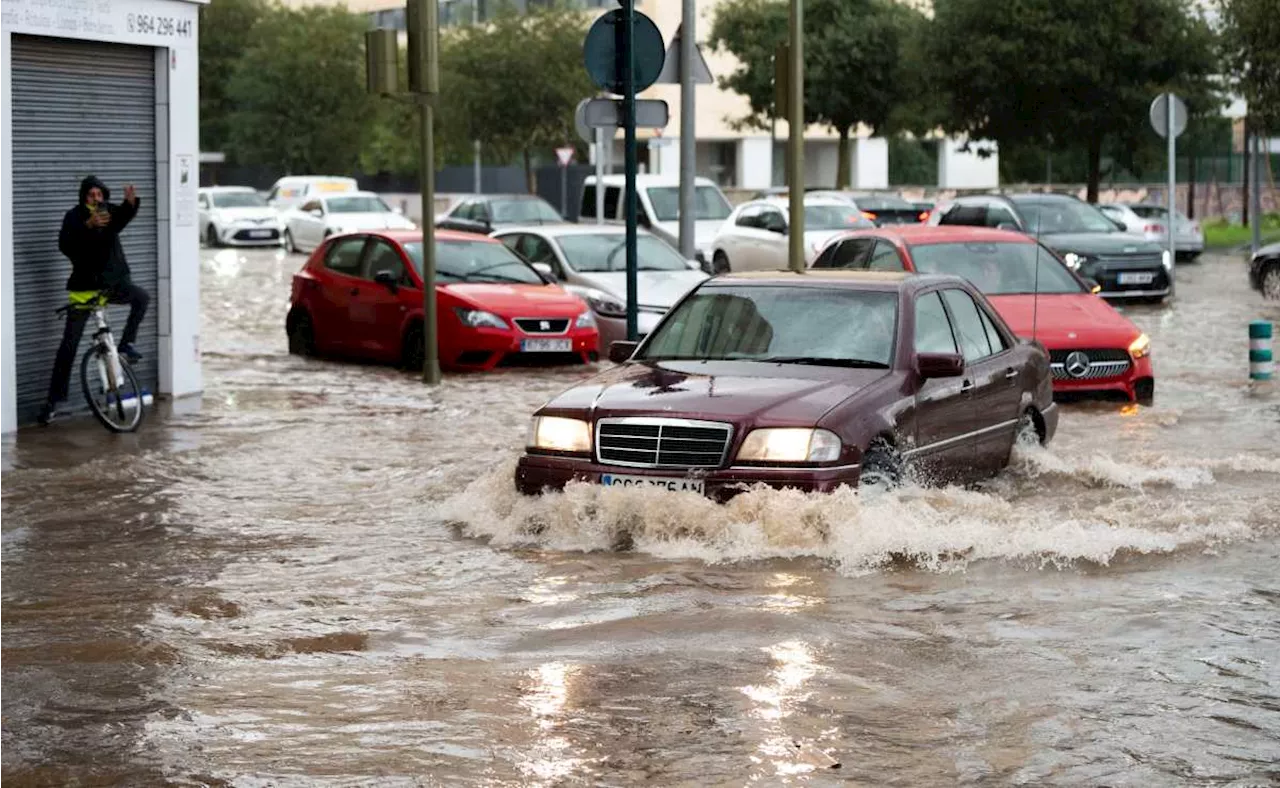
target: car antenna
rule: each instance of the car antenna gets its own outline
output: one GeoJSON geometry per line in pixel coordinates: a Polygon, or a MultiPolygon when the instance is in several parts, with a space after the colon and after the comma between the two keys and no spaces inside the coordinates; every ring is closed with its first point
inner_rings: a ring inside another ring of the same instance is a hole
{"type": "Polygon", "coordinates": [[[1042,216],[1037,214],[1035,229],[1036,253],[1036,258],[1034,275],[1033,296],[1033,314],[1032,337],[1033,341],[1038,341],[1037,333],[1038,317],[1038,298],[1039,292],[1038,281],[1042,255],[1044,248],[1040,242],[1040,227],[1042,216]]]}

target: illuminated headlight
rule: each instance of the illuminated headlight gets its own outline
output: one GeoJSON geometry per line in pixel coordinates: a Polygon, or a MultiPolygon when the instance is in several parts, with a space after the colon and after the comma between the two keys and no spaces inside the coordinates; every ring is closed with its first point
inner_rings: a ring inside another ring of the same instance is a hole
{"type": "Polygon", "coordinates": [[[797,463],[807,462],[812,463],[831,462],[839,458],[842,447],[841,441],[837,435],[824,429],[796,428],[769,428],[754,430],[749,434],[739,450],[737,457],[738,461],[759,462],[797,463]]]}
{"type": "Polygon", "coordinates": [[[1150,354],[1150,339],[1144,332],[1132,342],[1128,349],[1130,354],[1133,359],[1138,360],[1150,354]]]}
{"type": "Polygon", "coordinates": [[[594,312],[606,317],[626,317],[626,305],[621,300],[609,293],[595,288],[573,285],[568,285],[566,289],[585,300],[594,312]]]}
{"type": "Polygon", "coordinates": [[[490,312],[479,310],[460,308],[455,308],[455,312],[462,323],[471,328],[486,327],[504,329],[509,328],[508,324],[500,317],[490,312]]]}
{"type": "Polygon", "coordinates": [[[1161,252],[1161,257],[1162,265],[1167,271],[1172,269],[1172,257],[1167,249],[1161,252]]]}
{"type": "Polygon", "coordinates": [[[587,310],[580,314],[575,321],[575,328],[594,328],[598,326],[593,311],[587,310]]]}
{"type": "Polygon", "coordinates": [[[591,431],[589,423],[578,419],[545,416],[533,418],[526,446],[532,448],[555,451],[585,453],[591,452],[591,431]]]}
{"type": "Polygon", "coordinates": [[[1073,252],[1069,252],[1063,255],[1063,260],[1070,269],[1074,271],[1078,270],[1082,265],[1086,263],[1088,258],[1082,255],[1073,252]]]}

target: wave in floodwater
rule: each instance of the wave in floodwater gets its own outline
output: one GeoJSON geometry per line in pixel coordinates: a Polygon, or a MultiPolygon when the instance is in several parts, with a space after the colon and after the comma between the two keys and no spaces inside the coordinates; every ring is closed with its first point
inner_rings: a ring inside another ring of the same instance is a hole
{"type": "Polygon", "coordinates": [[[436,508],[435,516],[495,545],[569,551],[636,550],[659,557],[718,563],[807,556],[829,561],[845,573],[861,573],[904,561],[931,571],[958,569],[973,561],[998,558],[1054,567],[1086,562],[1105,565],[1123,554],[1156,554],[1253,538],[1259,523],[1203,516],[1176,492],[1214,484],[1213,469],[1280,474],[1280,462],[1245,456],[1205,461],[1198,465],[1175,465],[1155,461],[1134,464],[1099,455],[1078,459],[1065,458],[1041,447],[1018,448],[1012,466],[988,489],[903,487],[899,489],[845,489],[825,495],[756,487],[721,505],[695,494],[636,488],[605,488],[591,484],[571,484],[564,492],[526,498],[513,487],[514,459],[480,478],[436,508]],[[1093,508],[1057,504],[1072,497],[1071,488],[1052,490],[1015,501],[1001,495],[1011,487],[1034,492],[1046,477],[1064,477],[1076,487],[1113,488],[1118,495],[1137,496],[1138,505],[1115,508],[1105,498],[1093,508]]]}

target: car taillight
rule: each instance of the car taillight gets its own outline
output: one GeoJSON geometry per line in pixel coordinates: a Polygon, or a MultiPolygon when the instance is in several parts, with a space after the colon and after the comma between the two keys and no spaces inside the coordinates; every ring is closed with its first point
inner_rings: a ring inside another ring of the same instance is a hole
{"type": "Polygon", "coordinates": [[[877,219],[877,215],[873,212],[867,211],[861,211],[861,215],[866,219],[871,221],[875,221],[877,219]]]}
{"type": "Polygon", "coordinates": [[[921,224],[927,222],[930,216],[930,211],[922,211],[918,216],[918,220],[921,224]]]}
{"type": "Polygon", "coordinates": [[[1144,232],[1149,233],[1163,233],[1165,229],[1163,225],[1159,224],[1149,224],[1144,227],[1144,232]]]}

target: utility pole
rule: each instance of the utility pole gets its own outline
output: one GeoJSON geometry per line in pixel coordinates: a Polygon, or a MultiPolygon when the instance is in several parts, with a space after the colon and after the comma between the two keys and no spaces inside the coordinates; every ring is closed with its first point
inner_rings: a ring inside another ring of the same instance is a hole
{"type": "Polygon", "coordinates": [[[679,55],[680,59],[680,70],[679,77],[681,90],[679,208],[679,243],[681,255],[691,261],[696,256],[695,229],[696,129],[694,65],[696,54],[696,0],[683,0],[679,55]]]}
{"type": "Polygon", "coordinates": [[[637,151],[635,109],[636,102],[635,15],[635,0],[623,0],[625,15],[622,50],[624,91],[623,98],[624,133],[625,209],[625,248],[627,297],[626,322],[628,341],[638,340],[638,326],[637,199],[637,151]]]}
{"type": "Polygon", "coordinates": [[[788,107],[789,113],[788,161],[789,179],[789,264],[792,271],[801,272],[805,271],[804,228],[804,134],[803,15],[802,0],[790,0],[788,107]]]}

